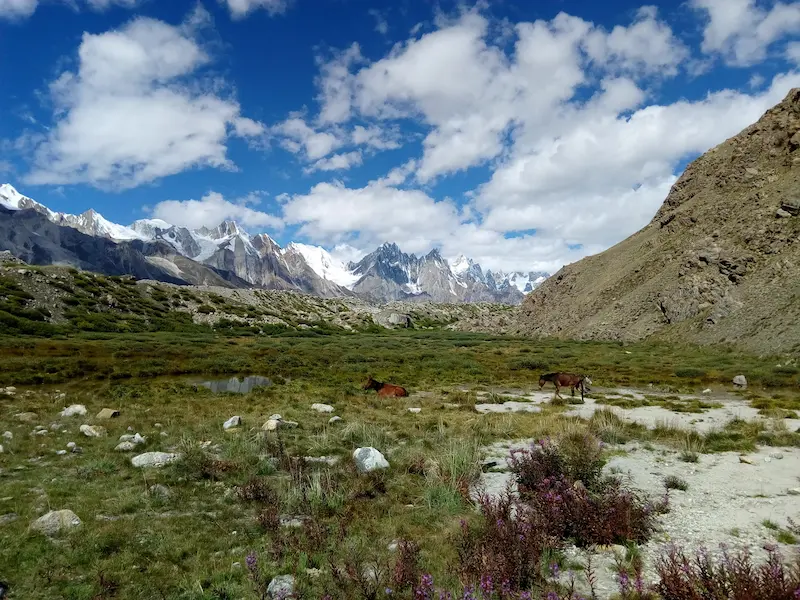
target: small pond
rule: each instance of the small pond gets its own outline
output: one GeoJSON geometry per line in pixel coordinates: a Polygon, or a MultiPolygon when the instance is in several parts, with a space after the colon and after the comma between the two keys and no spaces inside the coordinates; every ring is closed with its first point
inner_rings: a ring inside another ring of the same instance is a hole
{"type": "Polygon", "coordinates": [[[244,394],[249,392],[258,387],[268,386],[272,384],[271,380],[262,376],[247,376],[240,380],[236,377],[232,377],[227,379],[207,381],[197,384],[209,389],[214,393],[223,393],[227,392],[244,394]]]}

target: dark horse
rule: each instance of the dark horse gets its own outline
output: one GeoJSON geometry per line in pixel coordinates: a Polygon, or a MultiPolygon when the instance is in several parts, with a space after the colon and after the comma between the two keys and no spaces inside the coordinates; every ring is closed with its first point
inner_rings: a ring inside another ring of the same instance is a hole
{"type": "Polygon", "coordinates": [[[377,391],[378,396],[396,396],[400,397],[409,395],[406,389],[400,386],[377,381],[370,376],[369,376],[367,381],[362,388],[366,390],[372,389],[377,391]]]}
{"type": "Polygon", "coordinates": [[[559,387],[567,387],[571,388],[571,396],[574,396],[575,389],[580,388],[581,394],[581,399],[583,402],[587,384],[591,385],[591,379],[585,375],[578,375],[571,373],[558,372],[540,375],[539,384],[540,391],[547,382],[553,383],[556,389],[555,395],[560,398],[559,387]]]}

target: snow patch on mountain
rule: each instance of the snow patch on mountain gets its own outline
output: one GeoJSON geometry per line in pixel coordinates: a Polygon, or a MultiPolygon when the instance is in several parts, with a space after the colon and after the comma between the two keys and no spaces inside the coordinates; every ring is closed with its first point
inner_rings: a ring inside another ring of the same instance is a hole
{"type": "Polygon", "coordinates": [[[359,276],[355,274],[341,261],[336,260],[328,251],[321,247],[295,242],[290,242],[282,252],[297,252],[304,258],[306,262],[313,271],[322,278],[335,283],[349,289],[358,281],[359,276]]]}

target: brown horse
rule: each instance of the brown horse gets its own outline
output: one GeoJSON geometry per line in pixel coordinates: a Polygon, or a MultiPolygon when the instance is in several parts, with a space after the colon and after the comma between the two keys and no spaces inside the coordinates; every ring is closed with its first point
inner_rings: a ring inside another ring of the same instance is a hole
{"type": "Polygon", "coordinates": [[[362,389],[367,390],[371,389],[376,390],[378,396],[392,396],[401,397],[409,395],[406,389],[400,386],[381,382],[378,381],[369,376],[367,381],[364,385],[362,389]]]}
{"type": "Polygon", "coordinates": [[[580,388],[581,394],[581,399],[583,402],[587,384],[591,385],[591,379],[585,375],[578,375],[571,373],[558,372],[540,375],[539,383],[540,391],[547,382],[553,383],[556,389],[555,396],[561,398],[559,391],[559,387],[569,387],[571,391],[571,396],[574,397],[575,389],[580,388]]]}

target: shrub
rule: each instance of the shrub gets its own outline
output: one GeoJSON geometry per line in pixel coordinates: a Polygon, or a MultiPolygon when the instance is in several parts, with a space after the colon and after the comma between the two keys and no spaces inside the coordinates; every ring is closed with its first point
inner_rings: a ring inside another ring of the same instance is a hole
{"type": "Polygon", "coordinates": [[[647,500],[636,491],[625,487],[618,478],[602,476],[601,442],[592,436],[580,434],[566,438],[563,448],[547,439],[534,443],[530,450],[514,450],[509,461],[512,472],[516,475],[520,496],[550,535],[561,540],[570,539],[578,546],[588,546],[594,544],[620,544],[629,541],[643,542],[649,538],[655,527],[655,515],[667,509],[666,495],[661,503],[655,504],[647,500]]]}
{"type": "Polygon", "coordinates": [[[705,549],[698,551],[693,561],[673,545],[666,554],[656,558],[655,567],[660,580],[653,588],[663,600],[704,600],[708,598],[721,598],[735,600],[796,600],[800,595],[800,556],[791,567],[785,566],[781,555],[776,546],[766,546],[768,560],[759,566],[753,564],[748,549],[732,556],[723,546],[721,561],[714,561],[705,549]]]}
{"type": "Polygon", "coordinates": [[[479,501],[483,518],[475,525],[463,520],[455,544],[459,558],[459,575],[464,586],[474,585],[487,577],[513,590],[528,589],[543,582],[542,567],[543,558],[553,550],[561,547],[562,542],[551,534],[545,524],[539,521],[540,515],[524,504],[513,500],[509,492],[497,498],[482,496],[479,501]]]}
{"type": "Polygon", "coordinates": [[[675,489],[683,491],[688,491],[688,483],[680,477],[673,475],[665,477],[664,484],[667,489],[675,489]]]}

